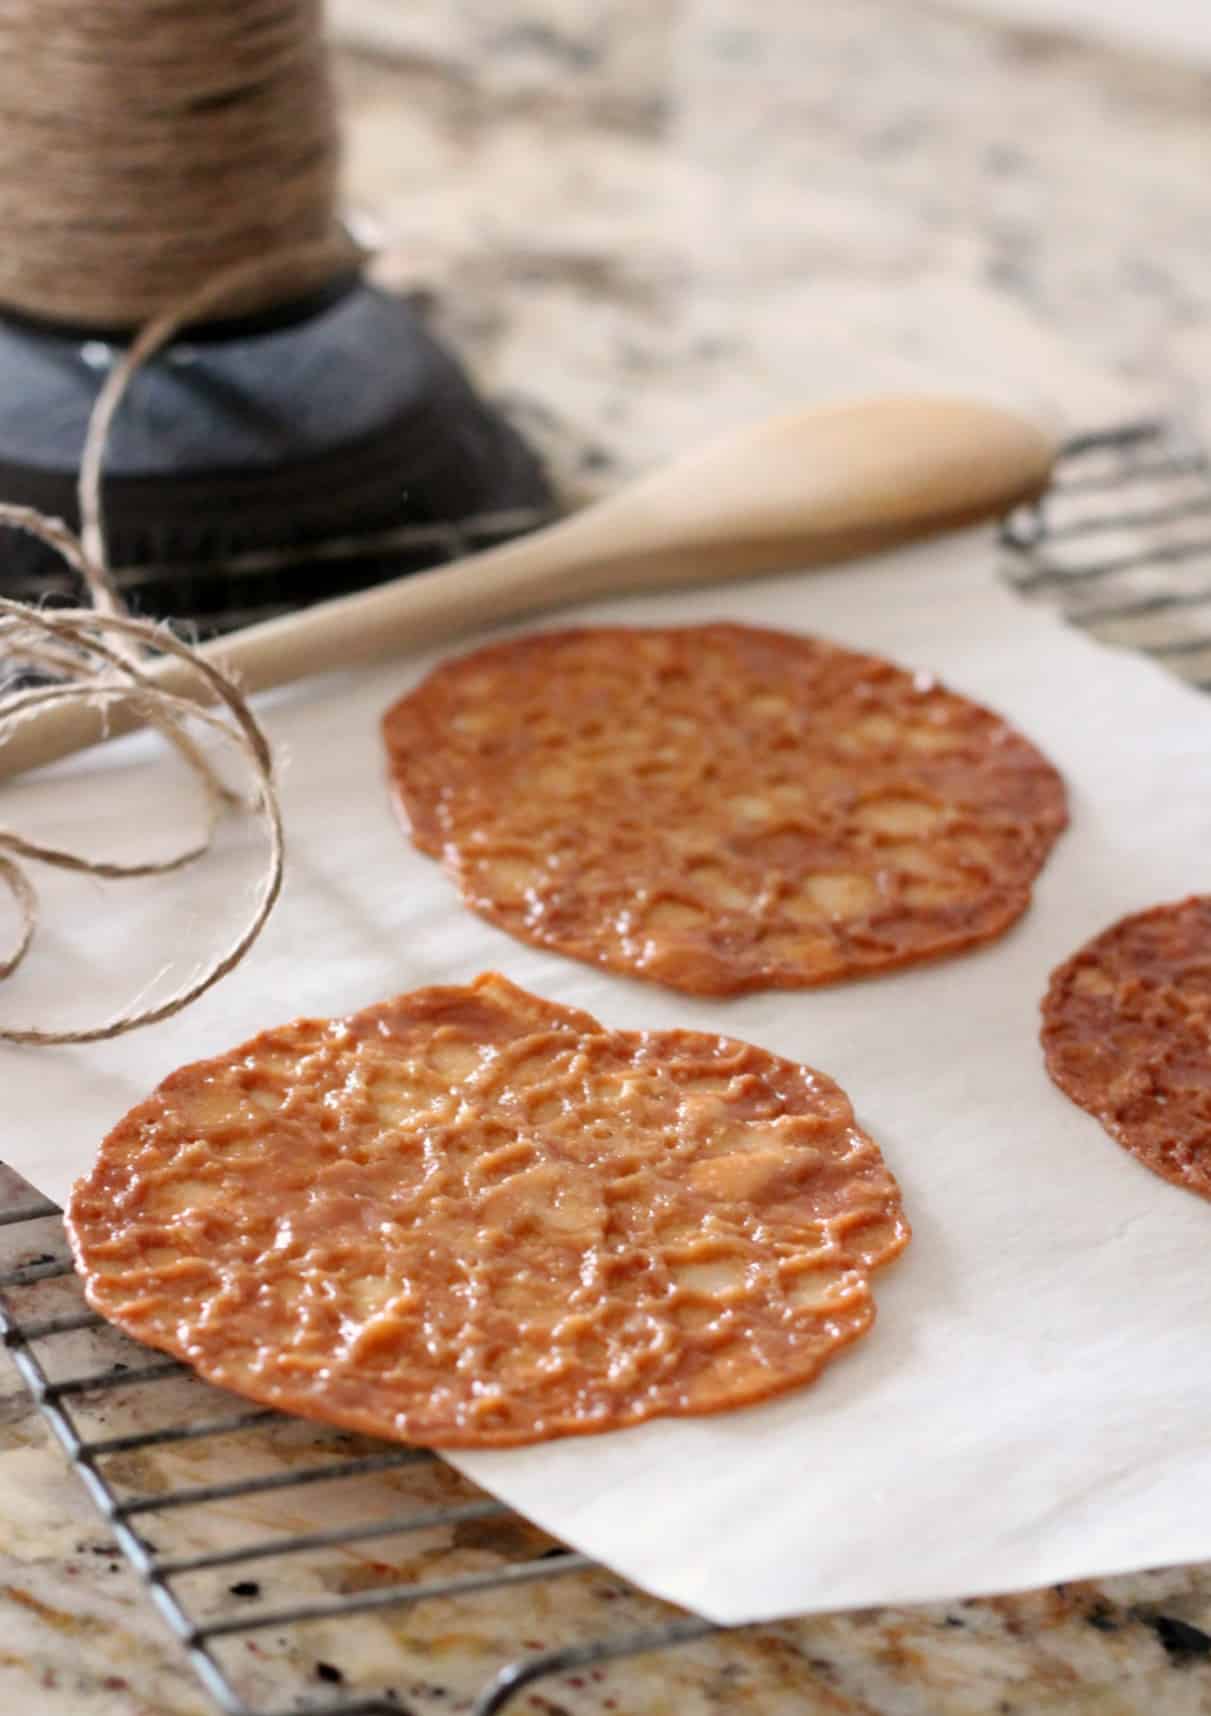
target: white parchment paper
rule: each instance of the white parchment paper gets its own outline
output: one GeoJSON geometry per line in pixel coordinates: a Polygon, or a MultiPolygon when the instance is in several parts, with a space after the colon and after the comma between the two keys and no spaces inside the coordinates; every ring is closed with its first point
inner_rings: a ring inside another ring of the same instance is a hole
{"type": "MultiPolygon", "coordinates": [[[[847,569],[597,606],[578,615],[644,623],[730,617],[812,631],[930,670],[1002,711],[1045,748],[1069,781],[1073,824],[1042,877],[1028,918],[1001,943],[950,963],[850,987],[699,1003],[521,946],[464,911],[443,874],[401,837],[384,788],[376,719],[431,658],[296,687],[263,707],[282,756],[289,871],[283,902],[250,960],[199,1005],[166,1025],[91,1049],[0,1051],[0,1155],[61,1200],[107,1128],[169,1070],[297,1013],[341,1012],[402,989],[498,969],[541,994],[587,1008],[612,1026],[717,1028],[820,1066],[843,1082],[902,1182],[916,1237],[905,1257],[875,1279],[880,1311],[874,1332],[799,1395],[746,1411],[454,1462],[552,1532],[656,1592],[728,1623],[822,1608],[968,1595],[1211,1555],[1211,1207],[1147,1174],[1049,1084],[1037,1042],[1037,1005],[1051,967],[1121,913],[1211,886],[1211,703],[1141,659],[1098,647],[997,586],[991,534],[979,531],[847,569]]],[[[252,878],[249,832],[239,831],[201,869],[155,885],[51,881],[46,926],[27,974],[0,996],[4,1017],[95,1019],[173,963],[188,966],[235,916],[252,878]]],[[[172,770],[140,739],[2,792],[3,821],[114,853],[146,849],[148,819],[189,819],[172,770]]]]}

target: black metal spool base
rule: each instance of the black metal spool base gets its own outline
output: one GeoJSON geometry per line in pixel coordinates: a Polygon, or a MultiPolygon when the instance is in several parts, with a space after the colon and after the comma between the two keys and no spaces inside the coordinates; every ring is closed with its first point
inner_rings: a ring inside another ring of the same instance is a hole
{"type": "MultiPolygon", "coordinates": [[[[457,362],[428,334],[409,305],[353,277],[268,317],[211,325],[178,337],[136,375],[114,422],[105,463],[104,499],[108,553],[132,609],[214,632],[418,569],[540,523],[552,504],[542,467],[513,428],[477,395],[457,362]]],[[[0,317],[0,497],[77,523],[76,481],[88,417],[107,372],[121,350],[122,337],[0,317]]],[[[74,577],[41,545],[7,531],[0,540],[0,592],[24,600],[76,600],[80,593],[74,577]]]]}

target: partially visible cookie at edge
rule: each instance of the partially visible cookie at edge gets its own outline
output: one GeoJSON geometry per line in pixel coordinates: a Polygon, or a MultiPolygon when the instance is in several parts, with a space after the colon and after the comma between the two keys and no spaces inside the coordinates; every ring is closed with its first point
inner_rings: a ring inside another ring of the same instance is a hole
{"type": "Polygon", "coordinates": [[[1211,1198],[1211,896],[1193,896],[1123,918],[1088,942],[1053,973],[1042,1007],[1042,1040],[1048,1072],[1062,1091],[1099,1120],[1110,1136],[1156,1174],[1205,1198],[1211,1198]]]}

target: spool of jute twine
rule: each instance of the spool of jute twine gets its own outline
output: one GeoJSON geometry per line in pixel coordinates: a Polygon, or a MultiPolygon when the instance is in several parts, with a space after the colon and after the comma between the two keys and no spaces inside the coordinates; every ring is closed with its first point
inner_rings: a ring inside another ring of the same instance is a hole
{"type": "Polygon", "coordinates": [[[215,316],[252,313],[290,301],[351,267],[357,256],[335,215],[339,146],[317,0],[0,0],[0,308],[77,326],[143,329],[111,373],[95,405],[83,454],[80,487],[81,534],[28,508],[0,504],[0,525],[35,536],[53,548],[81,576],[92,606],[49,610],[0,599],[0,652],[9,688],[0,695],[0,736],[47,705],[69,698],[132,704],[182,755],[204,792],[208,821],[202,838],[170,859],[123,865],[43,845],[0,827],[0,878],[19,914],[15,947],[0,960],[0,979],[16,971],[33,945],[39,900],[26,866],[35,862],[113,880],[174,871],[204,856],[221,815],[238,808],[264,818],[269,853],[248,924],[207,966],[159,1003],[133,1007],[87,1029],[59,1030],[0,1024],[0,1040],[24,1044],[82,1043],[110,1038],[177,1013],[235,968],[259,935],[281,890],[284,841],[269,744],[236,684],[162,626],[127,614],[105,558],[100,479],[109,427],[136,370],[183,328],[215,316]],[[188,658],[209,683],[219,709],[203,708],[151,686],[141,664],[155,650],[188,658]],[[221,731],[243,756],[255,784],[247,799],[225,786],[190,727],[221,731]]]}
{"type": "Polygon", "coordinates": [[[319,0],[0,0],[0,307],[78,326],[130,329],[181,304],[202,282],[276,255],[295,254],[297,274],[287,287],[252,282],[224,302],[224,314],[255,312],[303,295],[319,283],[305,247],[328,244],[327,276],[342,269],[342,242],[338,212],[339,138],[319,0]]]}

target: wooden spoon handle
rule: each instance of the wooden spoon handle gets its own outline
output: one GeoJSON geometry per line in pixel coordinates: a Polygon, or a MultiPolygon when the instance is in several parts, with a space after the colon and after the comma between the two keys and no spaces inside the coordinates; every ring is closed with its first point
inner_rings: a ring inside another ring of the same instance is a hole
{"type": "MultiPolygon", "coordinates": [[[[363,665],[491,623],[585,599],[673,585],[697,584],[835,563],[1000,513],[1046,486],[1055,446],[1039,428],[1004,410],[970,401],[905,398],[833,406],[770,420],[726,436],[552,526],[468,559],[309,608],[206,645],[203,652],[252,693],[320,672],[363,665]]],[[[0,776],[14,775],[138,725],[131,713],[111,708],[106,728],[86,705],[64,704],[17,728],[0,751],[0,776]]],[[[196,674],[178,660],[159,662],[153,676],[167,690],[204,696],[196,674]]]]}

